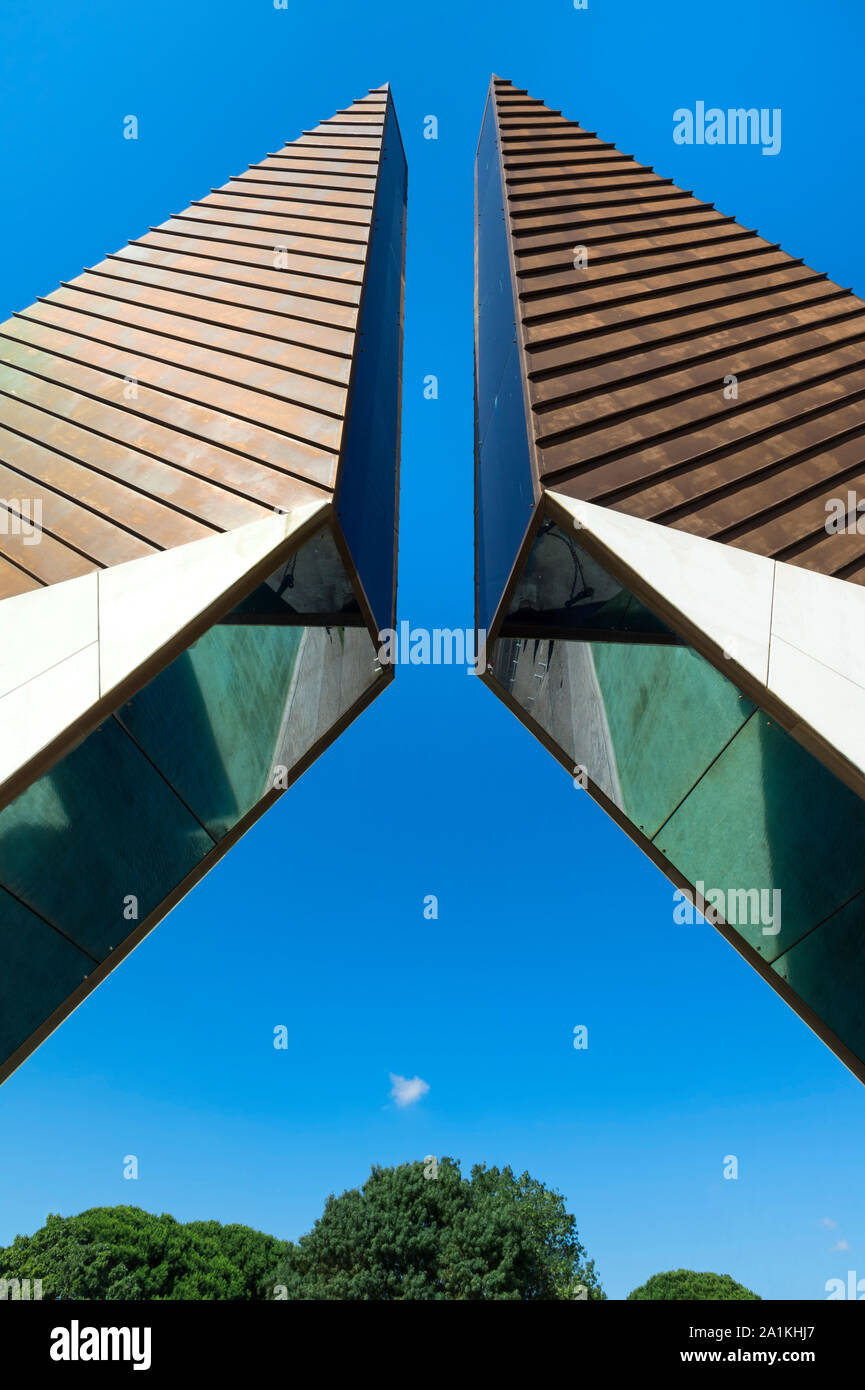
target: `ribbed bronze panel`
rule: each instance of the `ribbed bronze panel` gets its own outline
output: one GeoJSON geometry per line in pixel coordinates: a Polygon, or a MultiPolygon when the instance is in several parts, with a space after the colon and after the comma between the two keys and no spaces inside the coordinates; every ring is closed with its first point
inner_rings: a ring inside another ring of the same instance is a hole
{"type": "Polygon", "coordinates": [[[381,88],[258,163],[0,325],[0,494],[8,513],[0,530],[0,599],[242,525],[273,512],[333,495],[338,477],[388,96],[381,88]],[[43,532],[38,545],[23,544],[16,508],[24,498],[41,502],[43,532]]]}
{"type": "Polygon", "coordinates": [[[531,411],[530,432],[537,493],[542,486],[830,575],[865,583],[865,535],[826,535],[826,499],[865,491],[865,302],[714,208],[501,78],[492,85],[506,196],[506,218],[517,302],[517,322],[531,411]],[[738,378],[738,400],[724,399],[724,376],[738,378]],[[575,269],[575,247],[587,248],[587,268],[575,269]]]}

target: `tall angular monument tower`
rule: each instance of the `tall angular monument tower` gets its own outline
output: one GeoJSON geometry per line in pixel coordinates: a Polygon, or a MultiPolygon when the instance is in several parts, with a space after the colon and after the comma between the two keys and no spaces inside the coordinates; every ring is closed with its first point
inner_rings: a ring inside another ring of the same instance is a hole
{"type": "Polygon", "coordinates": [[[677,886],[676,910],[685,920],[692,902],[863,1081],[865,1069],[865,516],[865,361],[865,302],[507,81],[492,79],[476,163],[476,591],[478,627],[488,633],[486,683],[677,886]]]}
{"type": "Polygon", "coordinates": [[[406,166],[391,95],[386,87],[371,92],[0,326],[0,809],[0,1081],[128,954],[383,687],[393,673],[378,666],[376,633],[394,622],[406,187],[406,166]]]}

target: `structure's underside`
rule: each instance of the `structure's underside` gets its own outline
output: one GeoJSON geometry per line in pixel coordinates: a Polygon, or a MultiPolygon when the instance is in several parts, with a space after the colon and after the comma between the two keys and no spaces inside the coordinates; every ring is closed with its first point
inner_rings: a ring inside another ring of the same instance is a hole
{"type": "Polygon", "coordinates": [[[4,1079],[185,894],[392,677],[377,661],[377,632],[394,621],[406,170],[393,105],[387,88],[377,90],[0,326],[0,484],[5,491],[0,532],[0,1080],[4,1079]]]}
{"type": "Polygon", "coordinates": [[[865,539],[855,523],[835,532],[826,526],[828,502],[865,487],[865,303],[505,81],[492,80],[476,169],[477,622],[487,632],[488,684],[634,840],[862,1080],[865,1075],[865,539]]]}

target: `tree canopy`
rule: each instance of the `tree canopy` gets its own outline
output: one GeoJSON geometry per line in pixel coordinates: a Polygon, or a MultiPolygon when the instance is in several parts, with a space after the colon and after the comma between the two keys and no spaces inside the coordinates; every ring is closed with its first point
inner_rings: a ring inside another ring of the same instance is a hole
{"type": "Polygon", "coordinates": [[[762,1301],[760,1296],[735,1281],[729,1275],[681,1269],[655,1274],[641,1286],[631,1291],[628,1296],[628,1300],[709,1300],[713,1301],[752,1300],[762,1301]]]}
{"type": "Polygon", "coordinates": [[[42,1281],[42,1298],[110,1300],[219,1299],[379,1300],[604,1299],[604,1293],[561,1194],[525,1173],[477,1164],[465,1178],[456,1160],[445,1158],[372,1169],[364,1185],[330,1197],[312,1230],[293,1244],[245,1227],[210,1221],[179,1222],[170,1215],[154,1215],[134,1206],[97,1207],[72,1217],[51,1216],[33,1236],[18,1236],[0,1255],[0,1278],[42,1281]]]}
{"type": "Polygon", "coordinates": [[[242,1225],[222,1225],[216,1221],[179,1222],[169,1215],[154,1215],[134,1206],[92,1208],[73,1217],[49,1216],[45,1225],[32,1236],[17,1236],[10,1247],[0,1250],[0,1278],[42,1279],[42,1299],[230,1300],[259,1298],[262,1281],[284,1252],[286,1243],[242,1225]]]}
{"type": "Polygon", "coordinates": [[[328,1198],[323,1214],[311,1231],[289,1247],[274,1276],[275,1289],[265,1290],[265,1296],[295,1299],[361,1300],[440,1300],[605,1298],[592,1261],[586,1261],[573,1216],[566,1212],[563,1196],[524,1173],[518,1178],[511,1169],[475,1165],[469,1178],[462,1176],[458,1161],[443,1157],[432,1176],[432,1164],[417,1162],[396,1167],[374,1167],[364,1186],[328,1198]]]}

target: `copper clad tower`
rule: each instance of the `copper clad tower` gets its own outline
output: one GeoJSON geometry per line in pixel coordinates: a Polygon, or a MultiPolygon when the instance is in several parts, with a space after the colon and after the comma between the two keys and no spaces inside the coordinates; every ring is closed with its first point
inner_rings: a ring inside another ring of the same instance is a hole
{"type": "Polygon", "coordinates": [[[387,683],[393,673],[377,662],[377,632],[394,621],[406,189],[406,166],[391,95],[387,86],[371,92],[0,325],[0,967],[0,1080],[6,1077],[123,958],[387,683]]]}
{"type": "Polygon", "coordinates": [[[688,953],[694,904],[861,1079],[865,1078],[865,522],[856,497],[865,498],[865,305],[860,298],[506,80],[492,79],[476,162],[476,591],[478,627],[488,633],[486,682],[567,769],[580,796],[584,788],[677,885],[670,905],[688,953]]]}

